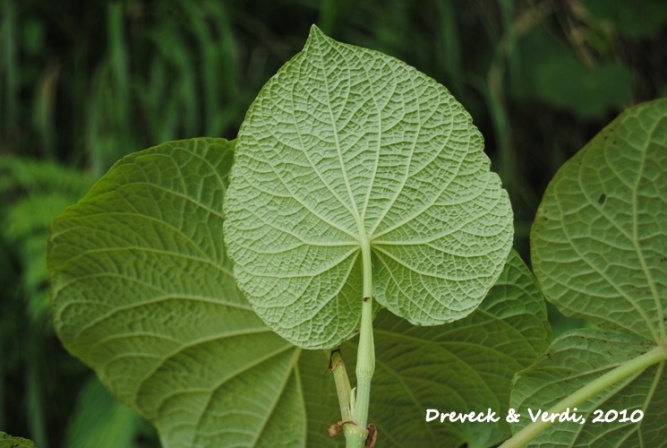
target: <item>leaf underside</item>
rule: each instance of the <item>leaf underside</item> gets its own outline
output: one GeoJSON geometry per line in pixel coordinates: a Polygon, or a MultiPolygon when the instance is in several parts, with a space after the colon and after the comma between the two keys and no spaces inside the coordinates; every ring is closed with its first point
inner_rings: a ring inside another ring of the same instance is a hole
{"type": "MultiPolygon", "coordinates": [[[[116,164],[79,203],[67,210],[54,224],[47,257],[53,288],[52,309],[56,331],[68,350],[94,368],[104,385],[120,400],[155,424],[164,447],[266,446],[273,447],[338,446],[344,440],[328,438],[325,428],[340,419],[333,379],[327,370],[328,352],[301,350],[275,334],[259,319],[234,284],[221,233],[223,218],[220,212],[234,144],[220,139],[198,139],[168,143],[128,156],[116,164]]],[[[480,307],[465,319],[439,327],[415,327],[385,311],[376,318],[377,363],[370,420],[378,425],[381,446],[457,446],[490,446],[509,435],[508,425],[425,423],[424,414],[427,407],[464,412],[506,409],[511,376],[545,350],[549,338],[544,304],[528,269],[514,253],[498,281],[480,307]]],[[[354,370],[355,346],[349,341],[342,348],[349,372],[354,370]]]]}
{"type": "Polygon", "coordinates": [[[665,341],[665,308],[667,297],[667,177],[664,170],[667,165],[667,101],[661,100],[629,109],[610,124],[559,170],[548,187],[537,214],[532,231],[532,256],[535,272],[547,298],[567,314],[585,318],[602,327],[629,333],[657,342],[665,341]]]}
{"type": "MultiPolygon", "coordinates": [[[[571,410],[586,419],[583,424],[576,422],[557,422],[532,441],[529,446],[576,447],[667,447],[665,436],[667,416],[667,393],[664,387],[667,376],[663,363],[648,368],[640,374],[617,383],[571,410]],[[624,410],[629,418],[636,411],[644,412],[640,422],[627,421],[621,422],[622,414],[613,422],[594,422],[597,409],[605,415],[610,411],[620,412],[624,410]]],[[[520,424],[512,429],[517,430],[531,422],[528,409],[535,413],[539,410],[546,411],[563,398],[598,378],[605,373],[646,352],[654,346],[651,342],[624,333],[586,329],[568,332],[553,342],[548,354],[528,369],[519,373],[510,404],[522,415],[520,424]]]]}
{"type": "MultiPolygon", "coordinates": [[[[665,313],[667,309],[667,176],[664,169],[667,164],[667,100],[657,100],[628,109],[595,137],[576,155],[561,168],[548,187],[539,209],[531,232],[533,264],[536,276],[546,297],[564,313],[588,319],[601,328],[567,334],[555,341],[548,355],[518,377],[511,404],[525,411],[528,407],[545,409],[604,373],[666,342],[665,313]]],[[[630,377],[579,406],[587,421],[585,425],[559,423],[551,426],[532,446],[537,446],[546,441],[555,446],[643,446],[648,447],[667,446],[664,435],[667,431],[664,361],[634,377],[630,377]],[[592,423],[594,409],[639,411],[645,415],[641,422],[592,423]]]]}
{"type": "Polygon", "coordinates": [[[361,310],[362,280],[361,248],[368,244],[372,252],[373,298],[396,315],[418,325],[436,325],[462,318],[475,310],[499,275],[512,243],[512,215],[509,200],[483,151],[483,139],[464,109],[443,86],[408,65],[381,53],[333,41],[314,26],[303,51],[283,66],[264,87],[250,108],[240,131],[228,197],[225,204],[225,234],[237,281],[260,317],[281,336],[304,348],[331,348],[350,338],[357,330],[361,310]]]}
{"type": "MultiPolygon", "coordinates": [[[[507,415],[512,378],[515,373],[531,364],[535,358],[545,351],[550,340],[545,304],[531,273],[516,252],[512,252],[499,279],[480,306],[467,317],[452,323],[432,327],[414,326],[386,311],[377,316],[375,324],[376,369],[373,379],[370,420],[378,425],[378,446],[461,447],[477,448],[494,446],[511,436],[510,427],[503,418],[507,415]],[[443,412],[478,413],[496,412],[499,422],[452,423],[425,422],[426,409],[436,409],[443,412]]],[[[343,345],[343,350],[353,351],[354,340],[343,345]]]]}

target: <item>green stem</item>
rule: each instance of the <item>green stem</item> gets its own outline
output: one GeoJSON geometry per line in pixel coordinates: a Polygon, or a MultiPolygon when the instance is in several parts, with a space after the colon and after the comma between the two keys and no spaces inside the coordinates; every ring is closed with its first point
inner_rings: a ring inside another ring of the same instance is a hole
{"type": "Polygon", "coordinates": [[[372,271],[370,242],[365,238],[360,241],[362,254],[363,276],[363,291],[359,343],[357,355],[356,374],[357,384],[355,389],[351,391],[350,404],[352,408],[352,423],[343,425],[347,448],[361,448],[365,445],[365,441],[368,434],[368,417],[371,383],[375,368],[375,355],[372,322],[373,318],[372,295],[372,271]]]}
{"type": "Polygon", "coordinates": [[[346,441],[346,448],[363,448],[366,440],[368,431],[365,429],[353,424],[345,424],[343,429],[346,441]]]}
{"type": "Polygon", "coordinates": [[[371,382],[375,366],[374,346],[372,322],[372,299],[366,296],[362,308],[362,312],[356,372],[357,381],[355,407],[353,410],[353,419],[356,424],[362,428],[366,428],[368,421],[368,416],[371,382]]]}
{"type": "Polygon", "coordinates": [[[341,421],[346,441],[346,448],[363,448],[367,435],[367,429],[357,426],[353,421],[352,413],[354,405],[354,390],[351,389],[349,379],[340,350],[336,349],[330,353],[329,370],[333,372],[341,413],[341,421]]]}
{"type": "MultiPolygon", "coordinates": [[[[548,413],[559,413],[563,412],[568,408],[573,408],[579,405],[620,381],[640,373],[647,368],[657,363],[667,360],[667,346],[661,345],[644,354],[633,359],[608,372],[600,377],[584,386],[549,409],[548,413]]],[[[552,424],[553,422],[535,421],[524,427],[512,437],[499,446],[498,448],[518,448],[526,445],[552,424]]]]}
{"type": "Polygon", "coordinates": [[[360,327],[360,334],[357,358],[356,373],[357,381],[355,406],[353,410],[353,420],[360,427],[365,429],[368,423],[368,413],[369,407],[371,382],[375,367],[375,356],[372,321],[373,320],[372,297],[372,272],[370,243],[365,239],[362,244],[363,280],[363,297],[360,327]]]}
{"type": "Polygon", "coordinates": [[[345,365],[339,348],[332,351],[330,355],[329,368],[332,372],[334,377],[341,413],[341,421],[345,422],[352,420],[351,397],[351,388],[345,365]]]}

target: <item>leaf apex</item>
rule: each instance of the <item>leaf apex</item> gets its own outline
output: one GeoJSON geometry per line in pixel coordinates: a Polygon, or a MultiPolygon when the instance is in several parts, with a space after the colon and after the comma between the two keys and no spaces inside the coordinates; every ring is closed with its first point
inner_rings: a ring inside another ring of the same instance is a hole
{"type": "Polygon", "coordinates": [[[314,42],[330,39],[316,24],[312,24],[310,30],[304,49],[308,49],[314,42]]]}

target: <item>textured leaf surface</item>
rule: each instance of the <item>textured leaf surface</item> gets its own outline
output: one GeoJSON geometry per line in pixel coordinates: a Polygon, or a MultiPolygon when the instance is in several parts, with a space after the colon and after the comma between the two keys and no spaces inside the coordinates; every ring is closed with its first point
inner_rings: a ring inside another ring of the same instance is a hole
{"type": "Polygon", "coordinates": [[[290,374],[299,355],[295,348],[267,329],[235,287],[222,239],[222,205],[227,173],[232,161],[232,144],[222,139],[198,139],[164,144],[129,156],[117,163],[78,204],[70,208],[55,222],[49,247],[48,262],[52,280],[54,325],[66,348],[95,369],[101,379],[117,398],[135,409],[155,424],[165,447],[220,446],[275,446],[273,440],[280,440],[284,446],[303,446],[306,419],[299,393],[284,393],[297,388],[298,378],[290,374]],[[282,422],[293,419],[287,434],[282,422]]]}
{"type": "MultiPolygon", "coordinates": [[[[53,311],[56,330],[67,348],[94,368],[111,393],[156,424],[164,447],[266,446],[271,447],[340,446],[344,440],[328,438],[326,428],[340,419],[333,380],[327,370],[328,352],[302,350],[286,342],[260,321],[234,285],[222,238],[220,209],[232,145],[223,140],[197,139],[166,144],[125,157],[107,173],[81,202],[66,211],[55,223],[49,247],[48,262],[53,284],[53,311]]],[[[378,316],[376,330],[377,365],[370,418],[380,429],[381,446],[397,447],[408,446],[457,446],[467,441],[472,446],[488,446],[507,435],[508,426],[425,423],[425,409],[502,411],[507,405],[511,376],[543,352],[548,341],[544,304],[528,270],[514,253],[499,280],[480,307],[465,319],[440,327],[414,327],[387,312],[378,316]]],[[[354,372],[355,344],[349,341],[343,348],[349,372],[354,372]]]]}
{"type": "Polygon", "coordinates": [[[266,84],[250,108],[241,129],[226,208],[227,219],[225,233],[237,281],[259,315],[279,334],[299,346],[310,348],[331,348],[350,338],[357,330],[362,300],[362,247],[371,246],[374,298],[393,313],[418,325],[434,325],[462,318],[475,309],[499,275],[510,248],[513,230],[510,204],[497,176],[490,171],[481,136],[464,109],[443,86],[403,63],[377,52],[339,43],[313,28],[303,51],[295,56],[266,84]]]}
{"type": "Polygon", "coordinates": [[[660,343],[667,340],[665,332],[665,309],[667,305],[667,174],[667,99],[635,106],[618,117],[560,169],[548,187],[538,211],[532,231],[532,256],[535,273],[547,298],[568,314],[586,318],[603,327],[631,333],[660,343]]]}
{"type": "MultiPolygon", "coordinates": [[[[492,446],[509,437],[511,429],[504,419],[508,409],[511,380],[514,373],[528,366],[547,349],[550,338],[544,301],[529,270],[517,254],[513,251],[501,276],[482,303],[470,316],[452,323],[433,327],[416,327],[387,312],[382,313],[375,319],[377,360],[373,384],[370,421],[378,424],[378,446],[407,447],[454,447],[466,445],[471,448],[492,446]],[[499,423],[453,423],[425,422],[426,409],[437,409],[443,412],[487,413],[488,409],[495,411],[500,419],[499,423]]],[[[353,344],[349,343],[342,347],[351,351],[353,344]]]]}
{"type": "MultiPolygon", "coordinates": [[[[667,375],[663,364],[657,364],[616,384],[576,407],[577,413],[586,419],[584,424],[572,422],[557,422],[532,441],[530,446],[571,447],[646,447],[657,448],[667,446],[667,387],[667,375]],[[637,410],[643,412],[643,418],[638,422],[626,421],[621,423],[621,417],[610,422],[594,422],[594,410],[600,410],[605,416],[609,410],[619,412],[626,409],[628,418],[637,410]]],[[[531,421],[528,411],[547,410],[563,398],[609,371],[646,352],[654,346],[651,342],[621,333],[595,330],[577,330],[564,335],[555,341],[548,354],[533,366],[519,375],[512,396],[512,405],[521,415],[521,424],[517,425],[517,430],[531,421]]]]}
{"type": "Polygon", "coordinates": [[[523,411],[525,425],[528,408],[545,410],[615,368],[628,372],[613,382],[609,380],[605,390],[577,406],[587,420],[585,425],[559,422],[548,428],[531,446],[540,446],[548,441],[550,446],[649,447],[667,446],[665,362],[665,310],[667,306],[667,178],[664,168],[667,164],[667,99],[638,105],[624,112],[560,169],[548,187],[538,211],[531,235],[533,264],[536,276],[547,298],[565,313],[586,318],[600,326],[602,330],[572,332],[557,340],[546,357],[518,377],[513,394],[513,405],[523,411]],[[592,423],[594,409],[631,412],[639,410],[645,414],[640,422],[592,423]],[[648,351],[658,353],[649,366],[630,371],[630,367],[648,351]]]}

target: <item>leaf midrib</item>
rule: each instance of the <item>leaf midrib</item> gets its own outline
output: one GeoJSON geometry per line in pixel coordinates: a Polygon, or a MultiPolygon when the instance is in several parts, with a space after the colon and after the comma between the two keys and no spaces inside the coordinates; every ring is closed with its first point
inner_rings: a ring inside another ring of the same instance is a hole
{"type": "MultiPolygon", "coordinates": [[[[331,93],[328,78],[325,74],[323,77],[325,86],[325,90],[327,97],[327,107],[333,130],[334,141],[337,155],[348,196],[351,205],[350,210],[357,225],[358,232],[358,236],[360,247],[365,247],[369,239],[367,235],[363,221],[356,204],[351,188],[344,162],[338,134],[339,133],[331,106],[332,102],[331,97],[331,93]]],[[[323,52],[321,49],[318,53],[321,65],[320,70],[324,73],[325,62],[323,52]]],[[[338,49],[330,45],[330,51],[334,50],[338,53],[338,49]]],[[[348,67],[348,79],[351,79],[348,67]]],[[[380,140],[380,131],[378,137],[380,140]]]]}

